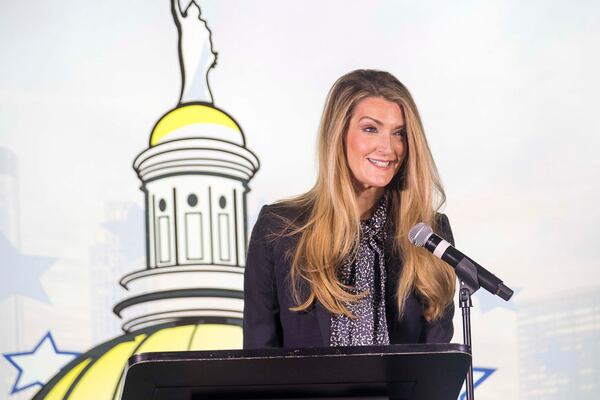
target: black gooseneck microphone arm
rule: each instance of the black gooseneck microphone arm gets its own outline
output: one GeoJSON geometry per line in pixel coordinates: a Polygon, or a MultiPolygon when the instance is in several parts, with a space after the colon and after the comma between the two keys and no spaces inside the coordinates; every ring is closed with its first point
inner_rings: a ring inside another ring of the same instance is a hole
{"type": "Polygon", "coordinates": [[[513,291],[505,285],[500,279],[483,267],[475,262],[444,240],[444,239],[432,232],[426,240],[423,246],[428,250],[456,269],[456,275],[460,278],[459,272],[466,272],[471,269],[471,265],[475,270],[475,277],[476,281],[472,282],[477,288],[482,287],[491,293],[498,296],[507,301],[512,297],[513,291]],[[461,263],[465,264],[460,269],[461,263]],[[466,265],[468,262],[470,265],[466,265]]]}

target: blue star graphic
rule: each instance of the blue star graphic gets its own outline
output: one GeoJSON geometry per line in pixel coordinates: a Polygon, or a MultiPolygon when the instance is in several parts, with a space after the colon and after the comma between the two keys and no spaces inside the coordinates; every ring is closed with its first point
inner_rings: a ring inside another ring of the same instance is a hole
{"type": "MultiPolygon", "coordinates": [[[[490,377],[490,375],[497,370],[493,368],[489,368],[475,367],[473,369],[473,376],[474,380],[473,382],[474,390],[486,380],[490,377]]],[[[460,394],[459,400],[466,400],[466,389],[460,394]]]]}
{"type": "Polygon", "coordinates": [[[5,236],[0,233],[0,273],[3,278],[0,281],[0,301],[14,295],[20,295],[27,296],[48,303],[50,302],[46,292],[42,286],[40,280],[40,275],[55,262],[56,258],[25,255],[15,248],[5,236]]]}
{"type": "Polygon", "coordinates": [[[122,253],[124,255],[125,261],[130,262],[144,255],[144,211],[137,205],[133,205],[128,208],[126,218],[121,220],[112,220],[102,223],[103,227],[107,229],[115,235],[118,239],[119,246],[122,253]]]}
{"type": "Polygon", "coordinates": [[[28,389],[34,386],[42,386],[50,380],[64,366],[75,358],[81,353],[61,351],[59,351],[49,330],[44,337],[37,344],[32,351],[3,354],[4,358],[17,369],[18,373],[17,377],[11,391],[12,394],[28,389]]]}
{"type": "Polygon", "coordinates": [[[521,288],[515,288],[513,297],[508,301],[506,301],[501,298],[490,293],[482,289],[476,292],[475,295],[479,301],[479,307],[482,313],[485,313],[493,310],[497,308],[502,308],[507,309],[512,311],[516,311],[517,307],[514,302],[514,298],[521,292],[521,288]]]}

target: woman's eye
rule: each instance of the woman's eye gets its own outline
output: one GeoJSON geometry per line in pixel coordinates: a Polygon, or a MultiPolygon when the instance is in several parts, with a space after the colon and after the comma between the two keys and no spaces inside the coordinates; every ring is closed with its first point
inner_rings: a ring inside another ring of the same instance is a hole
{"type": "Polygon", "coordinates": [[[363,131],[371,133],[375,133],[377,132],[376,128],[371,126],[368,126],[363,128],[363,131]]]}
{"type": "Polygon", "coordinates": [[[397,131],[393,134],[396,136],[403,137],[406,135],[406,130],[402,129],[402,130],[397,131]]]}

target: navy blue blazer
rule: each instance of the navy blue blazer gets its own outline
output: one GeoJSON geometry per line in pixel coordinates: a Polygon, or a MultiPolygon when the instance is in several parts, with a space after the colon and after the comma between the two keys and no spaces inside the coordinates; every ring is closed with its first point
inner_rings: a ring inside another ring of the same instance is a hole
{"type": "MultiPolygon", "coordinates": [[[[295,304],[291,295],[289,276],[291,265],[291,256],[298,237],[276,236],[285,227],[280,215],[291,221],[302,217],[297,209],[276,204],[262,207],[252,233],[249,245],[244,280],[243,347],[248,349],[280,347],[291,348],[316,347],[328,347],[330,340],[330,322],[331,314],[317,300],[308,310],[301,312],[289,311],[295,304]]],[[[396,295],[396,289],[402,266],[402,262],[397,252],[391,251],[394,247],[394,224],[387,221],[386,226],[388,234],[384,249],[386,256],[386,314],[390,344],[417,343],[448,343],[453,335],[452,319],[454,312],[454,304],[449,305],[441,318],[429,324],[424,317],[424,302],[415,292],[407,298],[403,318],[398,318],[396,295]]],[[[444,214],[438,214],[439,234],[450,242],[454,243],[448,219],[444,214]]],[[[308,284],[304,284],[302,291],[308,293],[308,284]]]]}

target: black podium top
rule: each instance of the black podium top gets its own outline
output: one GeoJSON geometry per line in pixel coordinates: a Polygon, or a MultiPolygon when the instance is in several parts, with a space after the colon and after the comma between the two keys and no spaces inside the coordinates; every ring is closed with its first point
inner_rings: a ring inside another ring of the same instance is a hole
{"type": "Polygon", "coordinates": [[[456,400],[468,369],[471,357],[467,347],[460,344],[415,344],[403,345],[297,349],[282,349],[145,353],[133,356],[129,359],[122,396],[123,400],[188,400],[213,399],[330,399],[456,400]]]}

